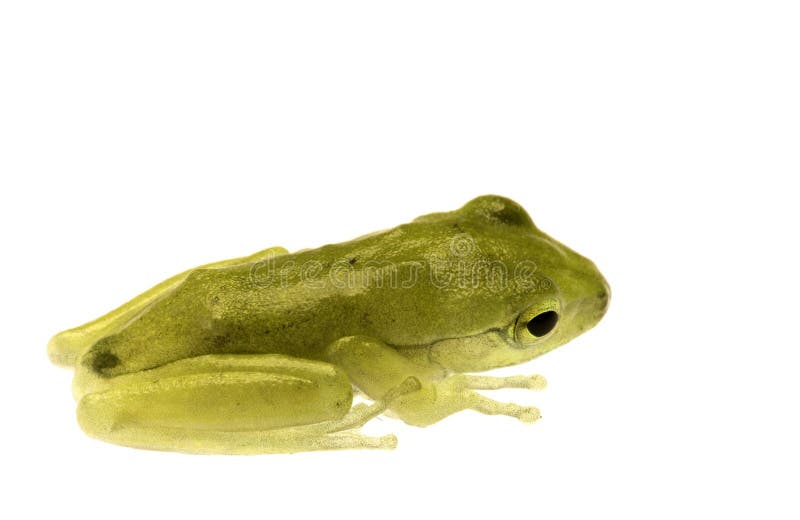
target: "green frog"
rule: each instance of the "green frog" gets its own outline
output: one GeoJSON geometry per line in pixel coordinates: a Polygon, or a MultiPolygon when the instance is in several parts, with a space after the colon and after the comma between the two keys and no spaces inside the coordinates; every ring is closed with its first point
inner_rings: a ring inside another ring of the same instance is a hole
{"type": "Polygon", "coordinates": [[[367,436],[358,431],[362,424],[383,412],[416,426],[427,426],[463,409],[515,417],[528,423],[541,417],[537,408],[497,401],[475,391],[508,388],[542,389],[546,381],[539,375],[492,377],[473,373],[523,363],[564,344],[597,324],[609,306],[609,285],[592,262],[539,230],[521,205],[499,195],[480,196],[453,211],[427,214],[400,226],[339,243],[291,253],[277,246],[248,256],[204,265],[171,277],[113,311],[89,323],[55,335],[47,347],[52,362],[75,368],[73,387],[79,424],[89,436],[130,447],[198,453],[251,454],[350,448],[394,448],[397,442],[395,435],[367,436]],[[353,405],[354,391],[363,394],[370,401],[353,405]]]}

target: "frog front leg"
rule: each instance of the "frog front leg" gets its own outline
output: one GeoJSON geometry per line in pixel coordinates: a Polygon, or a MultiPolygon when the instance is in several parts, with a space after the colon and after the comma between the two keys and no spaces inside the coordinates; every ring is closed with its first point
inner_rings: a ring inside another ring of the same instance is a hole
{"type": "Polygon", "coordinates": [[[537,375],[529,376],[495,377],[460,374],[447,375],[443,370],[430,365],[423,365],[409,359],[377,339],[363,336],[349,336],[337,340],[326,349],[326,356],[331,362],[344,370],[357,387],[373,399],[380,399],[408,377],[413,377],[421,382],[420,389],[396,399],[389,404],[389,410],[409,424],[423,426],[431,424],[461,410],[470,409],[486,414],[512,416],[524,422],[533,422],[540,418],[539,410],[534,407],[496,401],[474,391],[505,388],[543,389],[546,383],[543,377],[537,375]]]}
{"type": "Polygon", "coordinates": [[[352,396],[351,382],[344,372],[331,364],[279,355],[232,355],[208,355],[176,361],[150,370],[105,379],[94,374],[88,368],[80,367],[77,384],[82,388],[77,412],[80,425],[88,435],[113,443],[140,448],[198,453],[240,454],[275,453],[348,448],[392,448],[397,444],[395,436],[368,437],[352,431],[371,418],[383,412],[390,401],[420,387],[415,379],[404,380],[384,397],[371,405],[357,405],[351,408],[352,396]]]}

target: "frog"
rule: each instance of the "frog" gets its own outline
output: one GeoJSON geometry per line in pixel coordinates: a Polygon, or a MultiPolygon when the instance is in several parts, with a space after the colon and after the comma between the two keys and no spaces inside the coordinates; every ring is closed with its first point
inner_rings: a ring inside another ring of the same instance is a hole
{"type": "Polygon", "coordinates": [[[541,418],[539,408],[491,399],[491,390],[506,388],[542,390],[547,383],[542,375],[489,376],[480,372],[522,364],[565,344],[596,325],[608,310],[610,294],[609,284],[592,261],[542,232],[521,205],[501,195],[482,195],[454,210],[427,214],[396,227],[341,242],[293,252],[275,246],[247,256],[205,264],[170,277],[100,318],[54,335],[46,348],[53,364],[74,368],[72,387],[79,427],[90,437],[127,447],[201,454],[258,454],[340,449],[392,449],[398,444],[395,434],[365,435],[360,427],[381,414],[418,427],[429,426],[463,410],[508,416],[530,423],[541,418]]]}

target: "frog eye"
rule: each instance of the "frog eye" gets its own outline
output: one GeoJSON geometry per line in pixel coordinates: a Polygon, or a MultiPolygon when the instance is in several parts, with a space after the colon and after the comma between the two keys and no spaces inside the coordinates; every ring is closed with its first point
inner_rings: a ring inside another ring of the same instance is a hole
{"type": "Polygon", "coordinates": [[[558,323],[560,314],[560,306],[557,300],[552,299],[533,306],[518,316],[515,326],[515,338],[520,347],[527,347],[539,341],[547,336],[555,329],[558,323]]]}
{"type": "Polygon", "coordinates": [[[464,212],[486,222],[494,224],[505,225],[523,228],[534,229],[535,227],[528,213],[517,203],[508,198],[495,195],[485,195],[476,198],[467,203],[459,211],[464,212]]]}
{"type": "Polygon", "coordinates": [[[554,329],[558,321],[559,316],[557,312],[550,310],[552,311],[546,311],[535,316],[529,320],[526,326],[529,332],[536,337],[541,337],[547,334],[554,329]]]}

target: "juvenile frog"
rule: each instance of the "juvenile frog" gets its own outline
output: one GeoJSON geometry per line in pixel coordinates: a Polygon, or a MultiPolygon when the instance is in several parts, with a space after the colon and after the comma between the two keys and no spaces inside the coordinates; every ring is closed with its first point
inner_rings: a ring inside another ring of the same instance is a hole
{"type": "Polygon", "coordinates": [[[168,279],[94,322],[56,334],[47,347],[52,362],[75,368],[73,387],[79,424],[89,436],[130,447],[198,453],[251,454],[347,448],[394,448],[395,435],[372,437],[361,434],[358,427],[383,412],[413,425],[426,426],[464,409],[511,416],[528,423],[540,418],[537,408],[495,401],[474,390],[544,387],[542,376],[488,377],[472,373],[525,362],[558,347],[594,326],[607,310],[610,288],[593,263],[537,229],[524,209],[506,197],[480,196],[454,211],[424,215],[406,224],[341,243],[290,253],[278,246],[249,256],[200,266],[168,279]],[[352,405],[355,390],[372,402],[352,405]]]}

